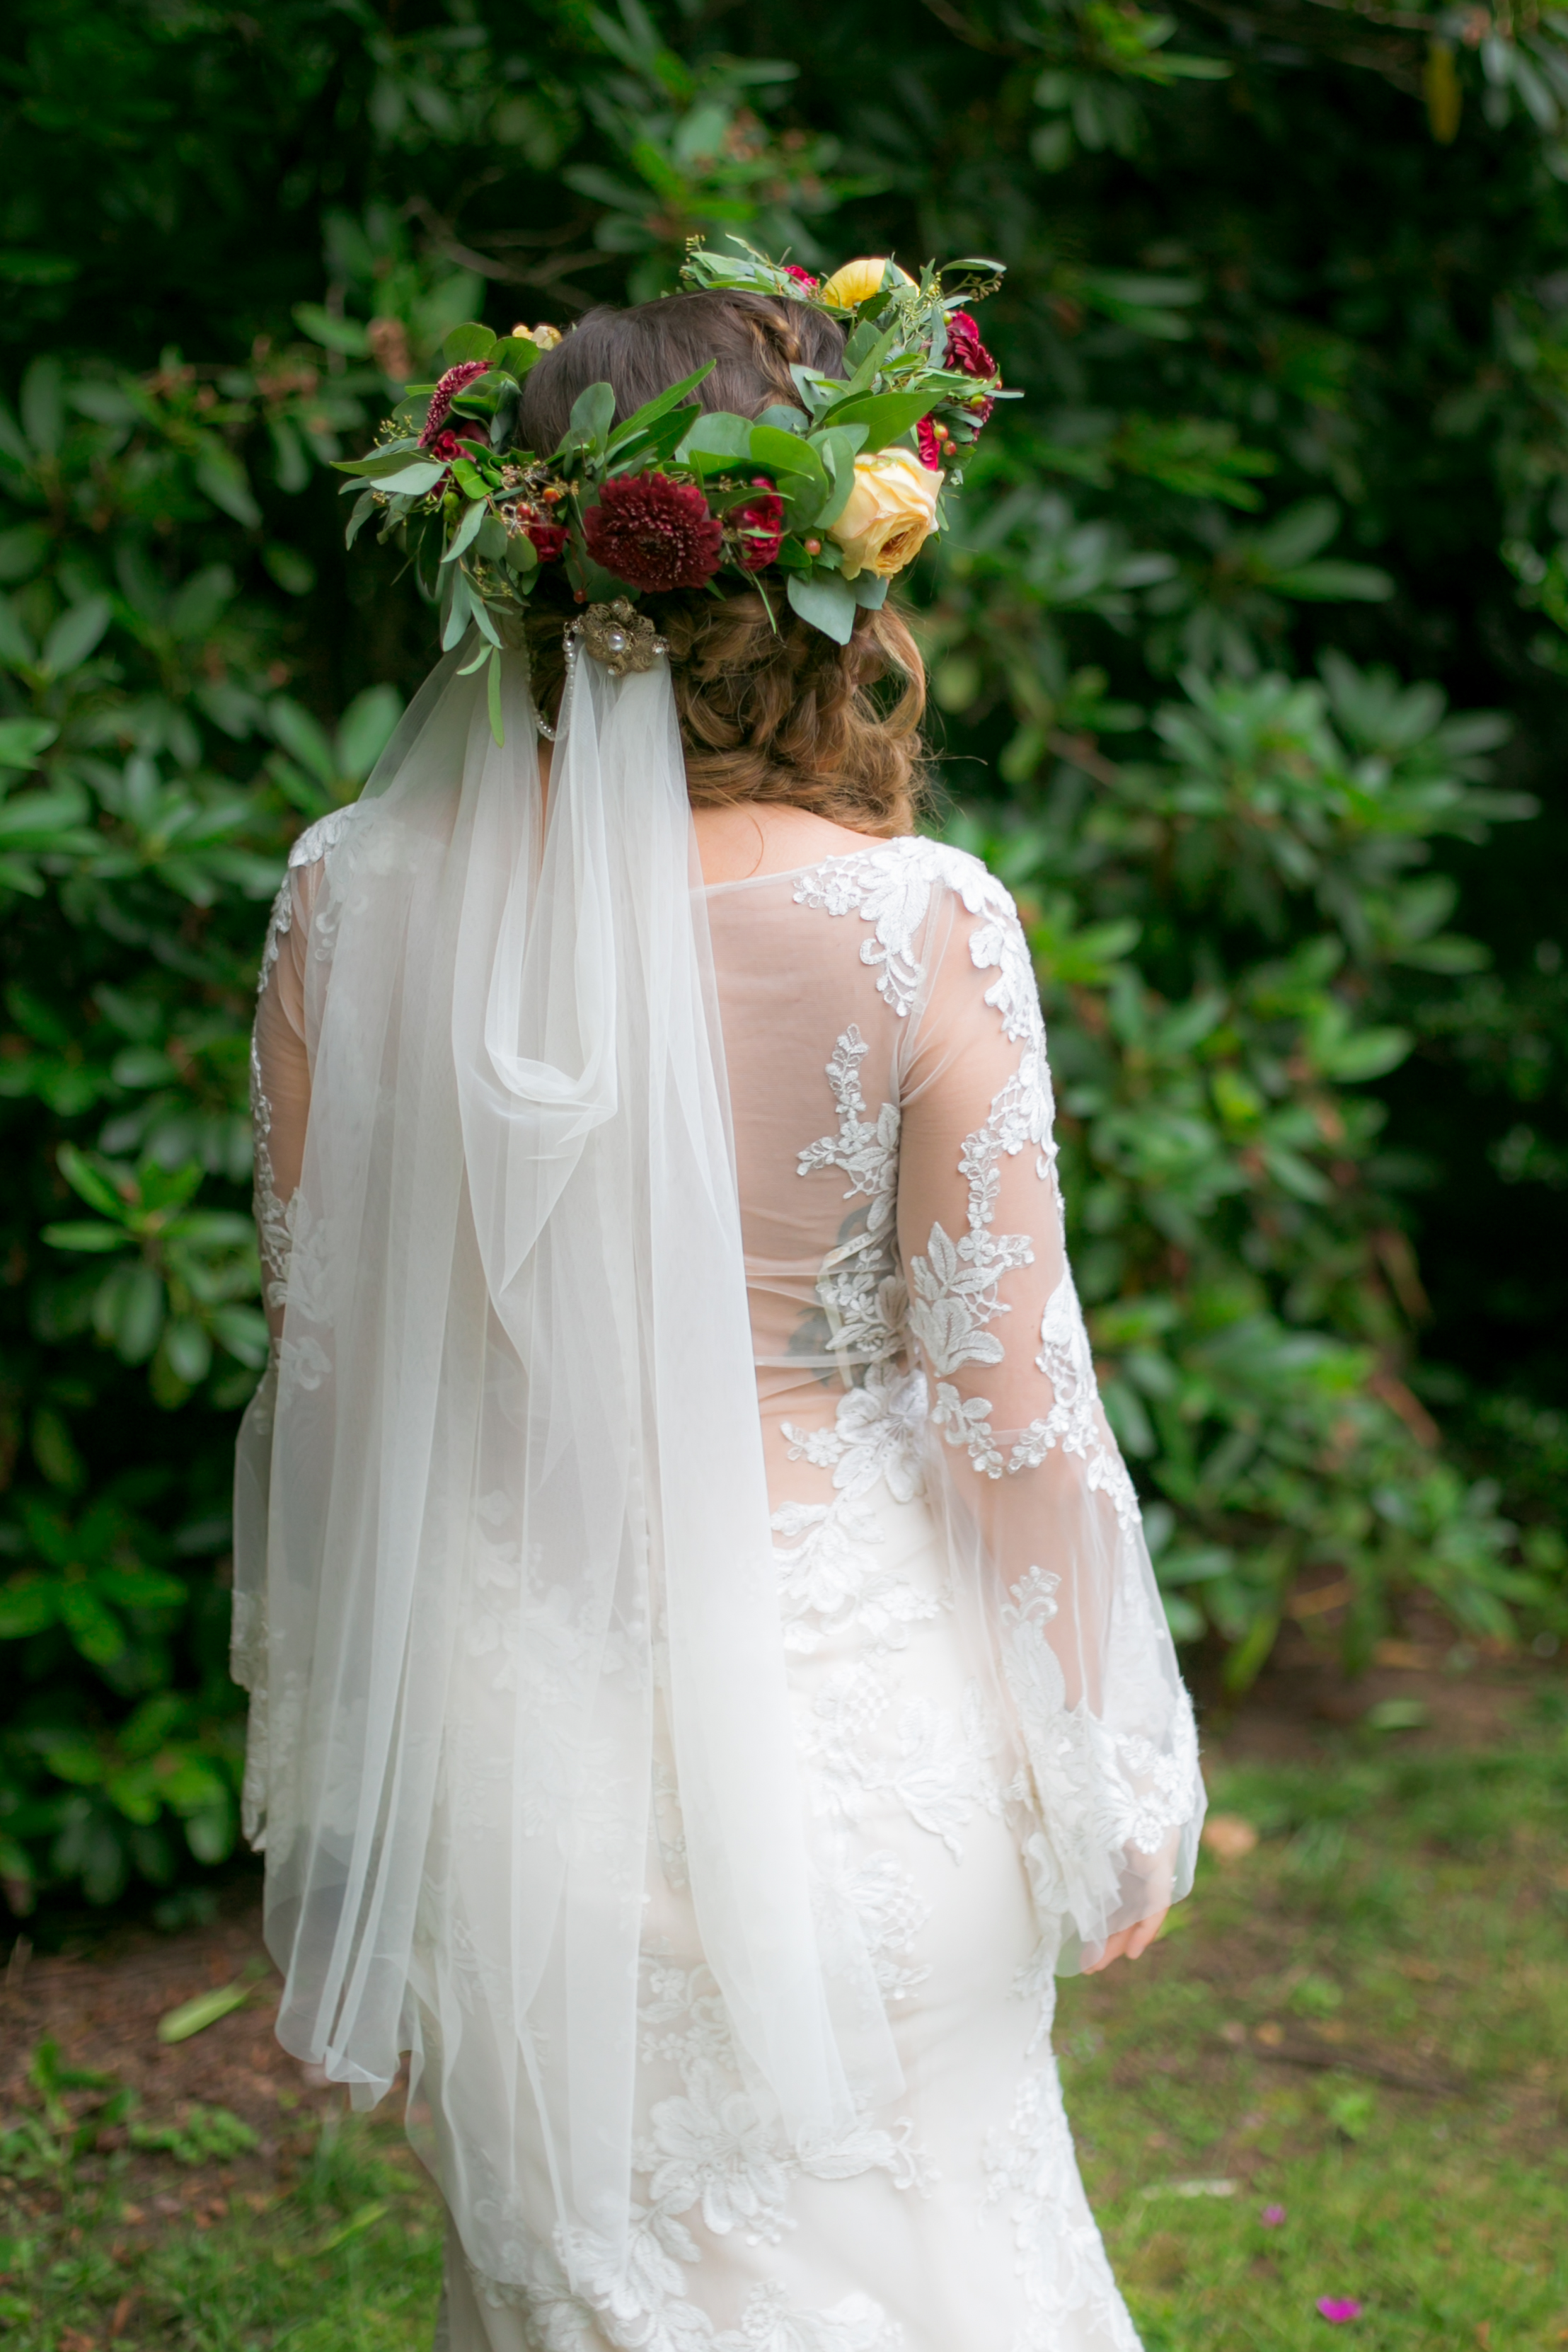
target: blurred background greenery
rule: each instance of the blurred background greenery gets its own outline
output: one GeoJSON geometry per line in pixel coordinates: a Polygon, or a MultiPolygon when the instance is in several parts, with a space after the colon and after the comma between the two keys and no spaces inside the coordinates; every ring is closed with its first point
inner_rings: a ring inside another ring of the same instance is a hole
{"type": "Polygon", "coordinates": [[[229,1448],[265,1348],[247,1209],[247,1035],[265,908],[298,826],[355,793],[431,654],[430,618],[380,551],[346,557],[331,474],[461,320],[533,323],[669,288],[687,237],[736,234],[817,267],[859,253],[995,256],[1009,270],[982,331],[1025,397],[990,426],[952,539],[912,581],[934,679],[942,826],[989,858],[1020,898],[1047,1009],[1077,1260],[1109,1407],[1141,1485],[1173,1627],[1237,1693],[1260,1671],[1287,1617],[1332,1625],[1352,1672],[1415,1601],[1443,1609],[1459,1643],[1555,1644],[1568,1624],[1561,1211],[1568,1168],[1562,731],[1568,714],[1568,21],[1507,5],[1394,11],[1323,0],[1181,0],[1168,16],[1104,0],[925,0],[922,6],[707,0],[278,0],[254,15],[183,0],[16,0],[0,32],[0,1884],[13,1915],[127,1903],[179,1925],[234,1851],[242,1717],[226,1672],[229,1448]]]}

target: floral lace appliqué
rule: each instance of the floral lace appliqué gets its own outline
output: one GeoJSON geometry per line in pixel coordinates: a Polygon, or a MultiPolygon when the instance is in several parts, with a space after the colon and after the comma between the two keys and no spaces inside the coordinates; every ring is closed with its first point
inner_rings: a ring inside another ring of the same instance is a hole
{"type": "MultiPolygon", "coordinates": [[[[1001,962],[1004,974],[986,1000],[1002,1006],[1008,1037],[1019,1008],[1017,955],[1010,948],[1005,960],[997,940],[1010,919],[1016,929],[1011,897],[977,858],[950,844],[906,835],[872,849],[827,860],[801,876],[794,893],[796,902],[838,916],[854,912],[874,927],[874,936],[861,947],[860,961],[879,971],[879,992],[900,1018],[908,1017],[924,974],[916,942],[927,917],[934,886],[952,887],[970,912],[984,918],[970,944],[977,969],[1001,962]]],[[[1038,1004],[1025,948],[1021,978],[1027,994],[1038,1004]]]]}
{"type": "Polygon", "coordinates": [[[797,1173],[804,1177],[829,1168],[840,1171],[851,1180],[845,1199],[868,1204],[820,1266],[815,1292],[828,1322],[830,1349],[847,1362],[876,1362],[898,1351],[902,1343],[907,1301],[897,1261],[894,1227],[899,1160],[900,1115],[896,1104],[883,1103],[874,1122],[867,1118],[859,1072],[868,1049],[858,1027],[852,1024],[837,1040],[826,1073],[840,1114],[838,1132],[820,1138],[799,1153],[797,1173]]]}
{"type": "Polygon", "coordinates": [[[1032,2326],[1018,2348],[1068,2344],[1092,2330],[1093,2341],[1106,2352],[1140,2352],[1138,2336],[1112,2280],[1102,2242],[1084,2197],[1054,2061],[1047,2061],[1020,2083],[1008,2127],[991,2133],[985,2150],[986,2205],[1000,2210],[1012,2229],[1016,2273],[1023,2285],[1032,2326]]]}

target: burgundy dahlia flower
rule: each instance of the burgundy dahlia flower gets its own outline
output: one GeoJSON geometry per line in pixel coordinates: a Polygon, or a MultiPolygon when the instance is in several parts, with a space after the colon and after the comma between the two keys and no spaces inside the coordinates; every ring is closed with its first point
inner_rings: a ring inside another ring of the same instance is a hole
{"type": "Polygon", "coordinates": [[[447,420],[454,394],[476,378],[488,372],[488,362],[478,359],[457,363],[440,377],[431,395],[426,420],[419,437],[421,447],[431,447],[447,420]]]}
{"type": "Polygon", "coordinates": [[[730,520],[743,533],[737,559],[744,570],[763,571],[776,560],[783,541],[784,513],[784,501],[765,478],[754,478],[753,486],[764,494],[732,511],[730,520]]]}
{"type": "MultiPolygon", "coordinates": [[[[948,323],[944,364],[948,369],[981,379],[993,379],[999,373],[994,360],[981,341],[977,325],[971,315],[958,310],[951,315],[948,323]]],[[[995,403],[988,397],[976,404],[973,412],[980,425],[985,424],[992,413],[995,403]]]]}
{"type": "Polygon", "coordinates": [[[633,586],[654,592],[702,585],[720,566],[722,537],[721,522],[710,512],[701,489],[657,473],[608,479],[602,487],[598,502],[584,515],[584,534],[589,554],[600,566],[633,586]]]}

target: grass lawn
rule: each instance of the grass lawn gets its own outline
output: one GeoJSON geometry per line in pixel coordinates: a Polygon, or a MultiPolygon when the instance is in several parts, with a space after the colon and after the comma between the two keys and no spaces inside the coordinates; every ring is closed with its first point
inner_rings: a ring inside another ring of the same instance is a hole
{"type": "MultiPolygon", "coordinates": [[[[1231,1858],[1205,1852],[1196,1895],[1142,1965],[1064,1987],[1057,2042],[1087,2181],[1149,2352],[1287,2352],[1341,2342],[1373,2352],[1544,2352],[1568,2344],[1568,1735],[1560,1698],[1545,1693],[1513,1744],[1478,1754],[1350,1731],[1302,1765],[1220,1764],[1213,1777],[1214,1811],[1230,1828],[1231,1858]]],[[[426,2352],[440,2266],[430,2196],[395,2125],[344,2119],[269,2063],[255,2009],[183,2045],[190,2072],[115,2071],[97,2043],[41,2036],[20,2053],[0,2117],[0,2338],[11,2352],[108,2352],[111,2346],[183,2352],[426,2352]],[[226,2107],[173,2095],[199,2083],[226,2107]]]]}

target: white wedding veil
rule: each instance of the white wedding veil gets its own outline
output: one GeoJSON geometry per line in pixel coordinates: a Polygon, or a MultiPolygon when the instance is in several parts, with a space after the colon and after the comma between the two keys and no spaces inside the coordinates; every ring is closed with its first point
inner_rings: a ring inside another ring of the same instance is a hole
{"type": "Polygon", "coordinates": [[[530,2238],[554,2236],[570,2266],[619,2261],[630,2215],[637,1970],[658,1754],[668,1752],[700,1935],[757,2098],[798,2146],[831,2144],[852,2124],[857,2101],[897,2093],[897,2061],[868,1971],[820,1959],[785,1679],[722,1059],[683,761],[667,664],[618,678],[585,656],[574,665],[545,805],[524,658],[508,654],[500,680],[505,746],[492,739],[483,682],[449,656],[420,693],[361,800],[333,828],[310,915],[305,1013],[312,1088],[279,1350],[242,1434],[237,1488],[237,1625],[265,1802],[268,1945],[287,1974],[279,2030],[286,2047],[374,2103],[409,2053],[437,2170],[470,2260],[492,2280],[521,2281],[530,2238]]]}

